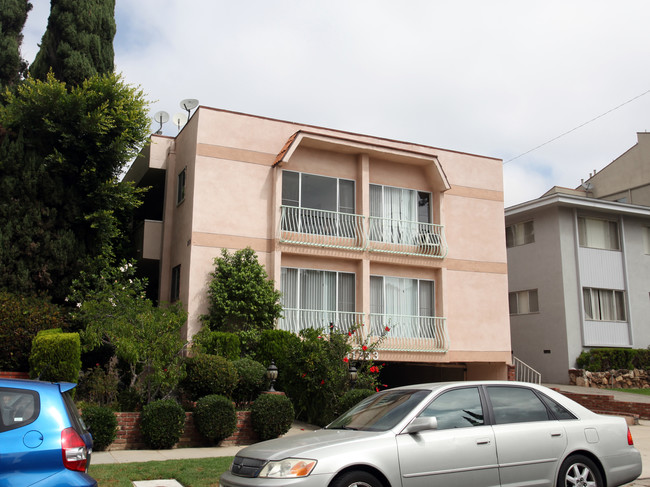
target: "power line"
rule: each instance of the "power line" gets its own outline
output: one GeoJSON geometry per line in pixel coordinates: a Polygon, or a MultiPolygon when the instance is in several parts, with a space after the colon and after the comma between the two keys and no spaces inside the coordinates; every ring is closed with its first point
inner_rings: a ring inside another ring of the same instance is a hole
{"type": "Polygon", "coordinates": [[[576,127],[553,138],[521,154],[508,160],[503,163],[504,165],[534,151],[559,139],[591,123],[620,108],[624,106],[649,93],[650,93],[650,89],[615,107],[576,127]]]}

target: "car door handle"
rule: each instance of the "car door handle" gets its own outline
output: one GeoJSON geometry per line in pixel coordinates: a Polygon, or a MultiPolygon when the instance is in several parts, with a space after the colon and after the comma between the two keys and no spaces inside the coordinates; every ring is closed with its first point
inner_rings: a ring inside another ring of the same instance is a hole
{"type": "Polygon", "coordinates": [[[556,433],[551,433],[551,437],[561,437],[562,435],[561,431],[556,433]]]}
{"type": "Polygon", "coordinates": [[[481,439],[477,439],[476,442],[477,445],[485,445],[490,444],[490,439],[488,438],[479,438],[481,439]]]}

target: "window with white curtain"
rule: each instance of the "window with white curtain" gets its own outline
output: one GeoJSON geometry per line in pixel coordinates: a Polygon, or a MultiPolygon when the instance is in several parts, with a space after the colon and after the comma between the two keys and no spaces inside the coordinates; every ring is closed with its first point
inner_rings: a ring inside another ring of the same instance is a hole
{"type": "Polygon", "coordinates": [[[370,239],[376,241],[407,244],[414,244],[418,242],[418,236],[429,231],[428,226],[432,222],[431,205],[431,193],[419,191],[409,189],[370,184],[370,215],[371,219],[370,234],[370,239]]]}
{"type": "Polygon", "coordinates": [[[371,325],[373,333],[380,334],[387,326],[391,329],[390,336],[414,337],[432,337],[434,333],[432,319],[435,315],[435,281],[385,276],[370,276],[370,299],[371,325]]]}
{"type": "Polygon", "coordinates": [[[539,312],[538,294],[538,290],[524,290],[526,291],[510,292],[509,295],[509,310],[511,315],[536,313],[539,312]]]}
{"type": "Polygon", "coordinates": [[[284,314],[288,329],[295,331],[305,328],[327,328],[330,323],[346,329],[355,322],[355,274],[331,271],[281,267],[281,278],[282,303],[285,309],[284,314]]]}
{"type": "Polygon", "coordinates": [[[355,211],[355,186],[354,181],[350,180],[284,170],[282,174],[282,205],[295,208],[287,209],[288,215],[283,221],[283,229],[304,233],[351,236],[352,218],[345,215],[353,215],[355,211]]]}
{"type": "Polygon", "coordinates": [[[620,250],[619,240],[618,222],[602,219],[583,217],[578,217],[579,246],[584,247],[609,250],[620,250]]]}
{"type": "Polygon", "coordinates": [[[600,321],[626,321],[626,310],[625,295],[624,291],[607,289],[583,288],[583,295],[585,316],[587,320],[600,321]]]}
{"type": "Polygon", "coordinates": [[[507,248],[529,244],[534,242],[534,222],[532,221],[517,223],[506,227],[506,244],[507,248]]]}

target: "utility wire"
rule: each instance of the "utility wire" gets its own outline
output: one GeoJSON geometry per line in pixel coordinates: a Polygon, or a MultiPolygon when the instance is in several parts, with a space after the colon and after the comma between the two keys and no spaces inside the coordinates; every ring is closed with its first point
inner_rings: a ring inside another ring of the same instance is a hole
{"type": "Polygon", "coordinates": [[[555,141],[587,125],[626,105],[647,94],[650,93],[650,89],[615,107],[576,127],[553,138],[523,153],[504,162],[503,165],[507,164],[534,151],[555,141]]]}

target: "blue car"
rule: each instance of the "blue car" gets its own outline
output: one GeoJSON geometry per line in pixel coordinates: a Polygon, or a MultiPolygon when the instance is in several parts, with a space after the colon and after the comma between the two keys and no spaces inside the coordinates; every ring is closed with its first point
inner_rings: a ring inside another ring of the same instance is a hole
{"type": "Polygon", "coordinates": [[[87,474],[92,450],[92,437],[81,419],[70,395],[70,391],[76,386],[71,383],[52,383],[28,380],[8,379],[0,379],[0,487],[97,487],[97,482],[87,474]]]}

